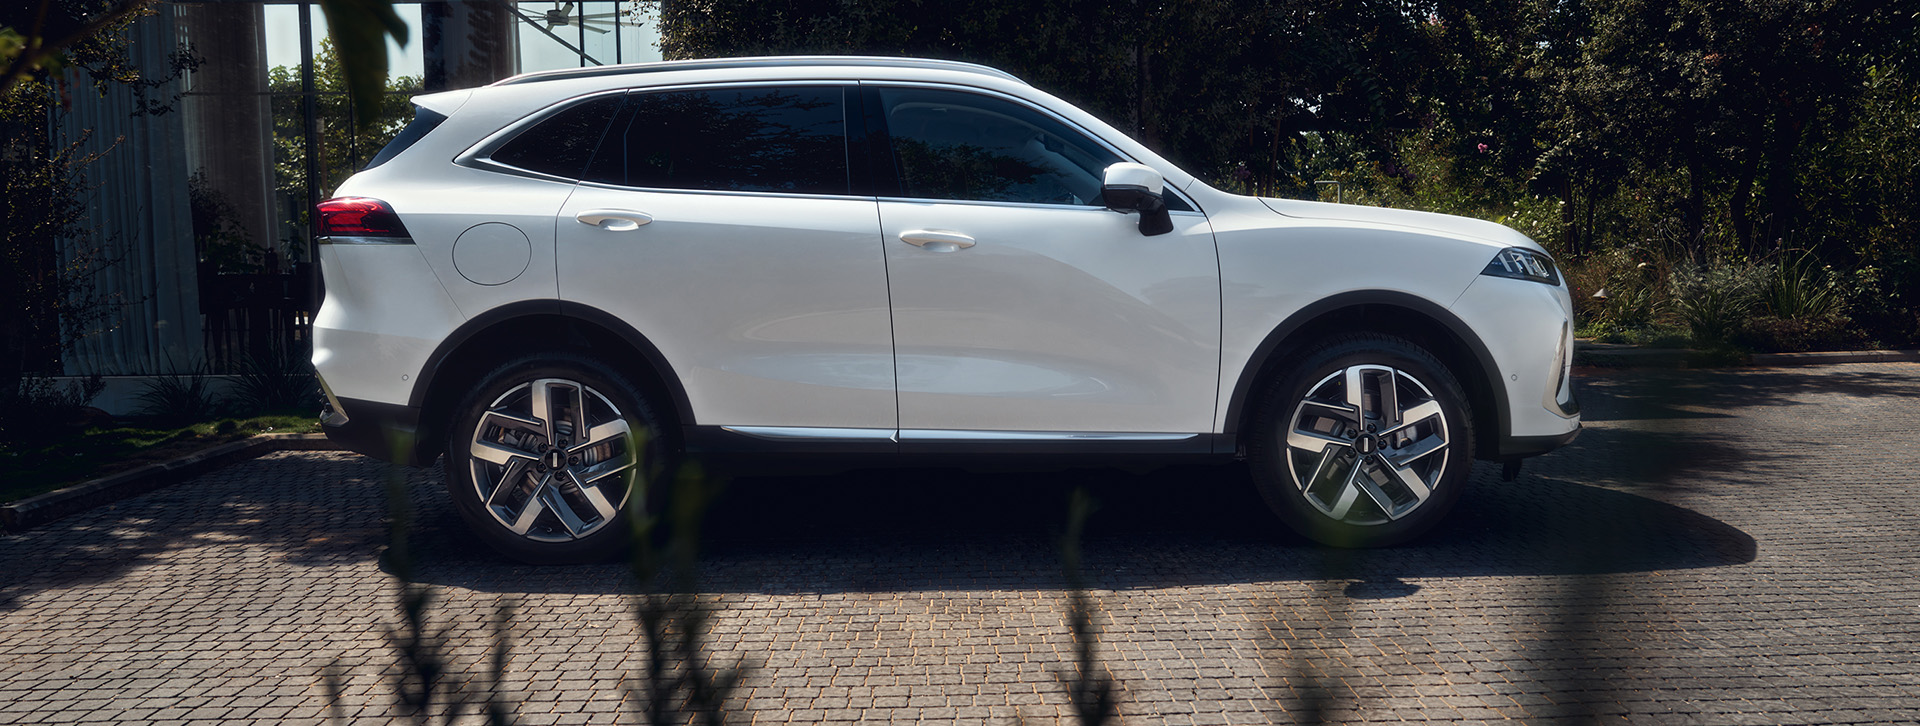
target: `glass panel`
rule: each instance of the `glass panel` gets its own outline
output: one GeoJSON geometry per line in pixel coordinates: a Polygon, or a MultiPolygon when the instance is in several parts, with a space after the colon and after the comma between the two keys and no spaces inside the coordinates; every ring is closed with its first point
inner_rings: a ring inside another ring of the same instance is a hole
{"type": "Polygon", "coordinates": [[[638,187],[841,194],[849,192],[842,90],[833,86],[814,87],[726,89],[635,94],[624,134],[600,154],[588,177],[593,180],[638,187]]]}
{"type": "Polygon", "coordinates": [[[612,118],[619,108],[623,96],[611,95],[587,101],[563,110],[523,131],[490,156],[494,161],[532,171],[573,179],[580,177],[612,118]]]}
{"type": "Polygon", "coordinates": [[[1099,206],[1104,168],[1123,159],[1052,118],[1015,103],[965,92],[923,89],[882,88],[880,94],[904,195],[911,197],[1099,206]]]}

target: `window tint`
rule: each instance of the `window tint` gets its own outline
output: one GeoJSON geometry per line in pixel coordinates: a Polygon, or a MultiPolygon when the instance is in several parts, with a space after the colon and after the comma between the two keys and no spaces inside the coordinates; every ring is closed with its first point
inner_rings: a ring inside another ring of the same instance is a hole
{"type": "Polygon", "coordinates": [[[617,131],[587,173],[588,180],[637,187],[710,190],[846,194],[850,190],[846,144],[846,126],[842,88],[832,86],[805,86],[781,88],[739,88],[635,93],[617,131]]]}
{"type": "Polygon", "coordinates": [[[909,197],[1081,205],[1099,205],[1104,168],[1123,159],[1055,119],[1018,104],[980,95],[946,90],[882,88],[879,93],[903,191],[909,197]]]}
{"type": "Polygon", "coordinates": [[[415,106],[415,115],[408,125],[378,152],[366,165],[362,170],[372,169],[381,165],[408,148],[446,120],[446,116],[423,107],[415,106]]]}
{"type": "Polygon", "coordinates": [[[564,109],[520,133],[492,154],[491,158],[495,161],[523,169],[573,179],[579,179],[602,136],[622,102],[622,95],[615,94],[596,98],[564,109]]]}

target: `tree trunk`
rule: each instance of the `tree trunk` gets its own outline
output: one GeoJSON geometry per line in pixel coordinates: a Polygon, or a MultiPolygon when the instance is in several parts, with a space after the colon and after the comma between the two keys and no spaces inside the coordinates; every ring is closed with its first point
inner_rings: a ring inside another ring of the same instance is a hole
{"type": "Polygon", "coordinates": [[[1705,210],[1704,189],[1705,184],[1703,162],[1697,145],[1689,144],[1686,153],[1686,160],[1689,188],[1685,222],[1687,237],[1686,245],[1690,251],[1697,252],[1703,247],[1705,210]]]}
{"type": "Polygon", "coordinates": [[[1773,131],[1767,147],[1767,165],[1768,169],[1766,198],[1769,215],[1766,241],[1775,246],[1783,246],[1793,236],[1798,210],[1797,168],[1795,154],[1805,125],[1808,120],[1810,105],[1783,98],[1781,111],[1776,118],[1773,131]]]}
{"type": "Polygon", "coordinates": [[[1753,224],[1748,212],[1760,154],[1760,132],[1756,131],[1747,148],[1738,170],[1738,178],[1734,189],[1729,199],[1729,215],[1736,239],[1736,243],[1743,249],[1753,249],[1753,224]]]}

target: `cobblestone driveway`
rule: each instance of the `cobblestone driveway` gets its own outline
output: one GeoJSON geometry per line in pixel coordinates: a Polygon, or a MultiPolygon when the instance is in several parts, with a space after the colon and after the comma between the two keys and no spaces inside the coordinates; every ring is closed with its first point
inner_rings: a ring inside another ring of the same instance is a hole
{"type": "MultiPolygon", "coordinates": [[[[1915,581],[1920,487],[1920,364],[1869,364],[1786,370],[1615,372],[1583,380],[1589,430],[1570,448],[1531,463],[1515,483],[1483,464],[1454,516],[1428,540],[1389,551],[1326,552],[1278,531],[1238,471],[1201,469],[1004,476],[921,471],[734,481],[717,511],[700,585],[719,604],[710,644],[720,659],[751,667],[734,705],[738,722],[1070,722],[1056,674],[1072,660],[1054,540],[1071,488],[1086,482],[1102,501],[1084,545],[1103,624],[1100,661],[1118,683],[1123,723],[1199,723],[1603,720],[1648,723],[1912,723],[1920,720],[1920,582],[1915,581]]],[[[324,717],[320,672],[335,661],[346,668],[345,711],[362,722],[386,721],[392,711],[383,628],[397,620],[391,578],[379,568],[385,468],[355,455],[281,453],[0,541],[0,723],[287,721],[324,717]]],[[[518,601],[508,686],[522,723],[636,723],[631,675],[642,663],[621,566],[534,568],[503,563],[460,531],[432,470],[409,475],[420,526],[421,572],[441,593],[433,616],[455,637],[469,688],[496,602],[518,601]]]]}

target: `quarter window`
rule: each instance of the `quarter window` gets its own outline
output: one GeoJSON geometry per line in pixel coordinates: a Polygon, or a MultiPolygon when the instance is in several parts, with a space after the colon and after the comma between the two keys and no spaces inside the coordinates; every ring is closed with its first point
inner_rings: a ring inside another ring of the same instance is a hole
{"type": "Polygon", "coordinates": [[[840,86],[798,86],[794,87],[709,89],[634,93],[625,114],[588,171],[587,180],[633,187],[819,194],[849,193],[845,106],[840,86]]]}
{"type": "Polygon", "coordinates": [[[492,160],[518,168],[578,180],[622,102],[622,96],[615,94],[589,100],[564,109],[523,131],[491,155],[492,160]]]}

